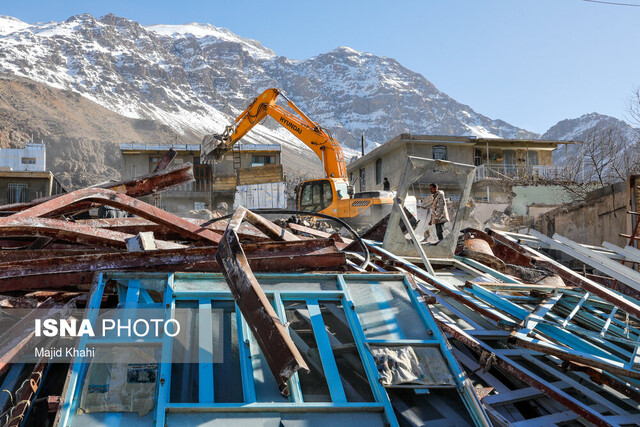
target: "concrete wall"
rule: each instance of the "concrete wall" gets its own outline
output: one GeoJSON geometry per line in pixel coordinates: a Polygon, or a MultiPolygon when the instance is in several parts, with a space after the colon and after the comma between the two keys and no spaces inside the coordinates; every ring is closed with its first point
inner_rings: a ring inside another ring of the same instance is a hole
{"type": "Polygon", "coordinates": [[[407,143],[407,149],[408,155],[432,159],[433,157],[433,147],[439,145],[447,147],[447,158],[446,160],[459,163],[468,164],[473,164],[473,159],[474,151],[473,146],[457,144],[434,143],[416,142],[407,143]]]}
{"type": "Polygon", "coordinates": [[[556,209],[545,214],[536,220],[534,228],[550,236],[556,233],[580,243],[595,245],[601,245],[603,241],[608,241],[620,246],[626,246],[627,239],[620,237],[618,233],[625,233],[630,234],[626,212],[629,208],[628,202],[629,200],[626,183],[622,182],[595,191],[590,194],[585,202],[578,204],[556,209]]]}
{"type": "Polygon", "coordinates": [[[27,188],[26,201],[30,201],[42,197],[50,196],[50,187],[51,183],[50,178],[42,177],[33,178],[29,177],[0,177],[0,205],[9,204],[9,184],[26,184],[27,188]]]}
{"type": "Polygon", "coordinates": [[[529,206],[534,205],[538,207],[559,205],[573,201],[570,191],[560,186],[554,185],[530,185],[526,186],[512,186],[512,212],[517,215],[522,216],[534,216],[534,212],[530,212],[529,206]]]}
{"type": "MultiPolygon", "coordinates": [[[[222,176],[227,175],[234,175],[235,173],[233,161],[233,153],[229,152],[221,160],[216,162],[213,166],[213,174],[222,176]]],[[[264,151],[252,152],[240,152],[240,168],[247,168],[251,167],[253,155],[267,155],[275,157],[275,164],[277,165],[281,164],[281,153],[277,151],[264,151]]]]}
{"type": "MultiPolygon", "coordinates": [[[[123,165],[122,174],[123,179],[130,179],[139,176],[148,174],[153,172],[157,163],[152,163],[150,158],[161,158],[164,153],[148,152],[133,154],[122,152],[123,165]]],[[[178,152],[177,157],[173,160],[172,165],[176,165],[188,162],[194,164],[195,159],[199,159],[199,153],[189,152],[178,152]]]]}
{"type": "MultiPolygon", "coordinates": [[[[377,185],[375,171],[377,159],[382,158],[382,178],[388,177],[392,191],[397,187],[406,163],[406,155],[432,159],[434,145],[445,145],[447,149],[447,160],[459,163],[473,164],[473,146],[449,145],[438,143],[410,142],[400,144],[396,148],[377,157],[373,157],[364,164],[357,167],[347,165],[347,169],[350,183],[355,186],[356,192],[361,191],[359,178],[360,174],[360,169],[364,168],[366,177],[364,191],[383,190],[382,181],[377,185]]],[[[429,183],[436,182],[444,191],[459,191],[456,179],[438,175],[426,176],[415,184],[410,194],[420,195],[428,193],[427,187],[429,183]]]]}
{"type": "MultiPolygon", "coordinates": [[[[186,214],[195,208],[196,203],[208,202],[209,196],[209,187],[204,184],[196,183],[191,183],[160,193],[159,206],[172,213],[181,214],[186,214]]],[[[158,159],[162,157],[165,152],[157,151],[146,151],[131,153],[124,151],[122,152],[123,164],[122,175],[123,179],[129,179],[153,172],[157,163],[150,160],[153,158],[158,159]]],[[[179,151],[172,163],[172,166],[189,162],[194,164],[195,160],[199,159],[200,153],[196,151],[179,151]]],[[[148,203],[153,203],[152,197],[145,197],[141,199],[148,203]]]]}
{"type": "MultiPolygon", "coordinates": [[[[398,145],[398,147],[387,153],[382,156],[382,178],[387,177],[390,182],[391,189],[393,190],[397,187],[406,162],[405,145],[398,145]]],[[[348,176],[350,184],[354,185],[356,193],[361,191],[359,176],[361,167],[365,169],[365,191],[380,190],[384,189],[381,181],[378,185],[376,182],[375,168],[377,159],[381,157],[375,157],[360,167],[356,168],[351,168],[347,165],[348,176]]]]}

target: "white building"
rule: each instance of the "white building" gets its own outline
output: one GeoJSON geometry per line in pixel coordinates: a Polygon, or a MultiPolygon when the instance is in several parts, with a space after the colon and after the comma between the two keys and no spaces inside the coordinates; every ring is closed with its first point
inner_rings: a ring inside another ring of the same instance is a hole
{"type": "Polygon", "coordinates": [[[9,171],[18,171],[41,172],[46,171],[46,148],[44,143],[28,143],[21,149],[4,149],[0,148],[0,170],[9,171]]]}

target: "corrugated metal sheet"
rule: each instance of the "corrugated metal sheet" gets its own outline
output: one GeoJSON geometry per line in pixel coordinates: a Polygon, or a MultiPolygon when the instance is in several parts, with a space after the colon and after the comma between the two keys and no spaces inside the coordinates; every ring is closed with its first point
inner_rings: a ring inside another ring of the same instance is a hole
{"type": "Polygon", "coordinates": [[[249,209],[272,208],[286,208],[285,182],[244,185],[237,186],[234,201],[234,210],[239,206],[243,206],[249,209]]]}

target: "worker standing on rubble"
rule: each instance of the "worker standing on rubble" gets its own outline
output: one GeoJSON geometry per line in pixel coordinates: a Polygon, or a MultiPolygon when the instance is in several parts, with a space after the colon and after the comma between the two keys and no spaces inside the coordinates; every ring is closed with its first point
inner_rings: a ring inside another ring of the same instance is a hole
{"type": "Polygon", "coordinates": [[[383,182],[383,191],[390,191],[390,183],[387,178],[388,177],[384,177],[383,182]]]}
{"type": "Polygon", "coordinates": [[[437,237],[439,241],[443,240],[443,227],[444,223],[449,222],[449,216],[444,192],[442,190],[438,190],[438,185],[432,182],[429,187],[432,196],[431,207],[431,217],[429,225],[435,224],[437,237]]]}

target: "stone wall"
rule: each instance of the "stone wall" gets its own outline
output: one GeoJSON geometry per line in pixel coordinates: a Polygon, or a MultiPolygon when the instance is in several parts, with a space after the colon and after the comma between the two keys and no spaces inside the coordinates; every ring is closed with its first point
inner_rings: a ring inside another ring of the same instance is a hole
{"type": "Polygon", "coordinates": [[[625,246],[629,240],[619,236],[619,232],[630,234],[629,223],[627,214],[629,197],[626,182],[621,182],[591,192],[585,201],[578,204],[564,206],[553,210],[543,215],[536,220],[533,227],[551,237],[555,233],[580,243],[600,246],[605,240],[620,246],[625,246]]]}

